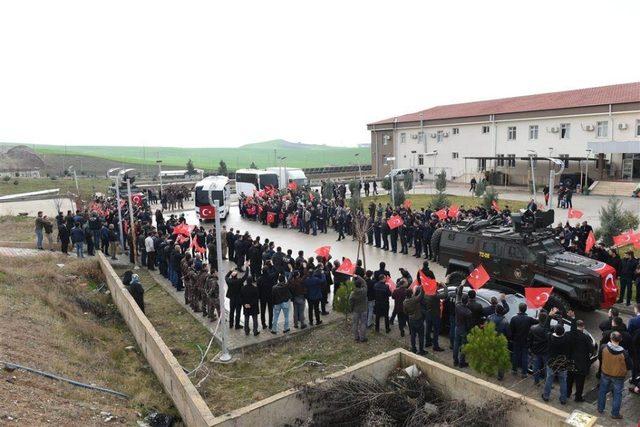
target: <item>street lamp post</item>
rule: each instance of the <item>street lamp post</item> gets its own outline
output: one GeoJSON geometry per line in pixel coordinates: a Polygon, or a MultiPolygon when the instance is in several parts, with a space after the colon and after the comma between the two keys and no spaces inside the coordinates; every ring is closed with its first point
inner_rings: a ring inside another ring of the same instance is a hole
{"type": "Polygon", "coordinates": [[[161,198],[163,190],[162,171],[161,167],[162,163],[162,160],[156,160],[156,162],[158,165],[159,174],[160,186],[160,192],[159,197],[161,198]]]}
{"type": "Polygon", "coordinates": [[[533,198],[535,202],[536,196],[536,184],[535,179],[534,158],[534,154],[537,159],[537,152],[534,150],[527,150],[529,153],[531,169],[532,179],[532,186],[533,198]]]}
{"type": "Polygon", "coordinates": [[[356,159],[358,167],[359,176],[360,182],[360,186],[363,187],[364,187],[363,178],[362,176],[361,165],[359,161],[359,153],[355,153],[354,156],[356,159]]]}
{"type": "Polygon", "coordinates": [[[412,174],[412,191],[414,195],[415,193],[416,180],[416,176],[415,172],[417,171],[416,159],[416,155],[417,151],[412,149],[411,154],[412,174]]]}
{"type": "Polygon", "coordinates": [[[76,194],[79,198],[80,196],[79,191],[79,187],[76,173],[75,168],[73,165],[68,166],[68,170],[73,172],[74,182],[75,180],[76,194]]]}
{"type": "Polygon", "coordinates": [[[282,156],[277,158],[280,162],[280,166],[279,175],[280,178],[283,178],[283,184],[285,189],[288,188],[288,178],[287,174],[286,161],[284,161],[288,158],[286,156],[282,156]],[[282,174],[282,169],[284,166],[284,177],[282,174]]]}
{"type": "Polygon", "coordinates": [[[585,177],[585,181],[584,183],[582,193],[588,195],[589,191],[588,176],[589,161],[592,150],[587,148],[586,152],[586,156],[585,177]],[[585,192],[585,187],[587,191],[585,192]]]}

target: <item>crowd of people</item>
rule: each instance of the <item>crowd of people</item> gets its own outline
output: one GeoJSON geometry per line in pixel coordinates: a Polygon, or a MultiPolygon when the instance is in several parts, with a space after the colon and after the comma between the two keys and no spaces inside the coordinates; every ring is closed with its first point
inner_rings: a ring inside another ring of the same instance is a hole
{"type": "MultiPolygon", "coordinates": [[[[564,404],[575,391],[575,401],[583,400],[583,386],[591,364],[592,341],[584,331],[584,323],[571,312],[563,314],[572,327],[566,333],[557,310],[540,311],[536,318],[528,316],[526,303],[507,321],[505,315],[511,309],[503,298],[494,298],[486,308],[478,302],[476,292],[461,285],[452,297],[447,289],[448,283],[437,283],[438,292],[426,293],[422,284],[436,279],[428,263],[438,255],[430,246],[434,231],[463,219],[495,217],[506,226],[511,223],[509,207],[474,208],[454,207],[435,212],[426,208],[414,209],[408,204],[395,208],[376,203],[352,212],[342,187],[336,185],[329,200],[314,192],[291,190],[286,192],[268,191],[240,198],[241,216],[275,227],[293,228],[307,234],[327,233],[328,227],[336,230],[339,240],[349,235],[356,239],[356,222],[366,222],[366,243],[383,249],[402,253],[425,258],[422,268],[414,274],[402,268],[396,276],[388,271],[383,261],[376,270],[365,270],[359,259],[351,270],[345,270],[346,260],[325,254],[312,256],[277,244],[273,241],[223,226],[221,230],[221,258],[235,263],[224,277],[229,308],[229,328],[243,329],[247,336],[267,331],[272,334],[289,333],[291,327],[302,329],[322,323],[343,283],[353,281],[354,288],[348,297],[354,340],[359,343],[366,342],[369,331],[390,333],[396,320],[401,337],[408,332],[411,351],[425,355],[427,347],[440,353],[440,331],[449,328],[449,344],[455,366],[462,368],[468,366],[462,349],[471,330],[493,322],[497,332],[507,337],[511,351],[513,372],[528,377],[532,358],[534,384],[544,384],[542,399],[549,400],[554,377],[560,381],[560,402],[564,404]],[[391,229],[387,221],[393,217],[402,218],[402,226],[391,229]]],[[[218,256],[214,230],[187,225],[184,216],[169,215],[167,219],[160,209],[153,213],[145,201],[131,205],[120,201],[123,220],[124,250],[128,250],[131,263],[137,260],[151,270],[158,269],[178,291],[183,291],[186,304],[212,321],[217,319],[224,304],[219,295],[218,256]],[[133,238],[130,232],[129,209],[134,211],[133,238]]],[[[639,393],[640,333],[640,308],[638,304],[635,317],[626,325],[613,309],[608,324],[602,325],[603,335],[598,355],[601,390],[614,389],[612,416],[619,417],[621,385],[631,369],[634,384],[630,392],[639,393]]],[[[57,215],[58,241],[64,242],[67,231],[79,257],[84,256],[83,244],[91,256],[98,248],[114,258],[120,238],[116,199],[98,197],[86,210],[57,215]]],[[[569,251],[583,252],[590,226],[584,222],[575,227],[566,224],[556,227],[557,237],[569,251]]],[[[616,252],[596,245],[589,254],[618,268],[622,279],[625,271],[635,271],[637,264],[618,257],[616,252]]],[[[53,223],[40,213],[36,221],[36,234],[41,248],[44,234],[51,234],[53,223]]],[[[131,289],[139,294],[136,301],[145,310],[137,276],[131,289]]],[[[604,401],[599,402],[598,410],[604,410],[604,401]]]]}

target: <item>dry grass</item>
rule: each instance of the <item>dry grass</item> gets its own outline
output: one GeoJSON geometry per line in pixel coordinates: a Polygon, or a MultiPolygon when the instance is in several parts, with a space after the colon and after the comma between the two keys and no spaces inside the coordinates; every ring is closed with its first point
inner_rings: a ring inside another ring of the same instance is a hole
{"type": "Polygon", "coordinates": [[[0,216],[0,240],[6,241],[27,242],[35,242],[35,218],[31,217],[17,216],[0,216]]]}
{"type": "Polygon", "coordinates": [[[26,258],[0,258],[0,319],[4,331],[0,346],[0,357],[4,360],[59,374],[80,381],[118,390],[132,397],[129,401],[16,371],[17,383],[12,385],[0,380],[0,412],[11,414],[25,424],[38,424],[47,420],[61,424],[94,424],[101,420],[93,418],[102,411],[108,411],[134,424],[137,411],[144,413],[153,408],[165,412],[175,413],[170,400],[162,391],[162,387],[149,367],[109,296],[95,291],[103,276],[94,261],[81,261],[53,254],[26,258]],[[66,263],[62,269],[55,263],[66,263]]]}

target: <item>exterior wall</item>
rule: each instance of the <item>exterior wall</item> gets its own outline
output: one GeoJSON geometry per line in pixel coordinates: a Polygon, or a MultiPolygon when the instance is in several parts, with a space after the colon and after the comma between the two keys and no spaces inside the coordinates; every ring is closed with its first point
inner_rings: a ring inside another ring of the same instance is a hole
{"type": "Polygon", "coordinates": [[[0,171],[0,177],[8,176],[11,177],[16,177],[16,172],[18,175],[18,177],[27,178],[40,178],[40,174],[39,170],[28,170],[12,171],[8,171],[4,170],[6,171],[0,171]]]}
{"type": "MultiPolygon", "coordinates": [[[[437,150],[435,171],[446,170],[449,178],[462,179],[479,170],[479,160],[470,159],[465,162],[464,157],[506,155],[513,154],[517,157],[525,157],[530,154],[528,150],[535,150],[540,157],[548,156],[551,147],[553,156],[566,155],[573,157],[586,157],[587,142],[601,140],[624,141],[640,141],[640,137],[637,133],[637,124],[640,119],[640,111],[630,112],[613,112],[610,117],[609,112],[599,112],[594,108],[576,110],[577,115],[549,116],[549,112],[541,112],[537,117],[517,115],[496,117],[494,122],[491,117],[479,117],[473,122],[462,118],[459,123],[435,124],[426,124],[421,127],[419,123],[400,124],[392,131],[396,149],[396,168],[420,168],[428,179],[432,176],[433,158],[424,157],[424,165],[419,165],[419,155],[437,150]],[[559,128],[563,122],[570,125],[569,138],[561,139],[559,130],[556,134],[550,130],[554,127],[559,128]],[[597,137],[597,124],[600,120],[608,122],[608,136],[601,138],[597,137]],[[529,140],[529,125],[538,125],[538,139],[529,140]],[[516,140],[508,140],[508,127],[516,127],[516,140]],[[448,135],[438,142],[436,136],[438,132],[448,135]],[[419,134],[423,128],[427,140],[422,141],[419,134]],[[489,126],[489,133],[482,134],[482,126],[489,126]],[[622,130],[617,127],[622,123],[627,125],[627,130],[622,130]],[[591,125],[595,128],[592,132],[586,130],[586,125],[591,125]],[[459,130],[458,134],[453,133],[454,128],[459,130]]],[[[524,184],[528,178],[528,163],[517,160],[515,169],[495,167],[516,178],[511,182],[524,184]]],[[[610,177],[620,178],[621,164],[621,155],[605,155],[611,163],[610,177]]],[[[580,172],[578,162],[570,162],[568,172],[580,172]]],[[[536,181],[540,182],[547,168],[542,168],[536,181]]],[[[493,161],[487,160],[486,169],[494,169],[493,161]]],[[[590,167],[596,177],[595,164],[591,162],[590,167]]],[[[372,131],[372,135],[381,133],[372,131]]]]}

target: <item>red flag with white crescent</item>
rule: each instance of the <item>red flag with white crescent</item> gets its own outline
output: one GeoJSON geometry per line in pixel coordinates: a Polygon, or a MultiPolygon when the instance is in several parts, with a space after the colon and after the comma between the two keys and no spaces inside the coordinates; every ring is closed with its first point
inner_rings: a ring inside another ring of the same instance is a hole
{"type": "Polygon", "coordinates": [[[447,218],[447,213],[446,209],[443,208],[435,212],[435,213],[439,220],[443,220],[447,218]]]}
{"type": "Polygon", "coordinates": [[[448,213],[449,218],[457,218],[458,214],[459,214],[459,210],[458,206],[454,205],[453,205],[449,208],[448,213]]]}
{"type": "Polygon", "coordinates": [[[331,246],[323,246],[318,248],[314,251],[318,256],[324,257],[322,258],[328,259],[330,255],[331,246]]]}
{"type": "Polygon", "coordinates": [[[391,293],[392,293],[396,290],[397,286],[396,284],[391,277],[387,276],[385,280],[385,283],[388,287],[391,293]]]}
{"type": "Polygon", "coordinates": [[[270,224],[271,224],[275,222],[276,216],[275,212],[268,212],[267,215],[267,223],[270,224]]]}
{"type": "Polygon", "coordinates": [[[200,217],[206,219],[213,219],[215,216],[215,207],[213,206],[201,206],[199,209],[200,217]]]}
{"type": "Polygon", "coordinates": [[[390,229],[394,229],[399,227],[403,225],[403,218],[398,215],[392,215],[387,222],[388,225],[390,229]]]}
{"type": "Polygon", "coordinates": [[[492,208],[498,212],[502,211],[501,210],[496,200],[493,200],[491,204],[492,208]]]}
{"type": "Polygon", "coordinates": [[[141,194],[139,192],[138,194],[134,194],[132,197],[132,202],[139,206],[143,205],[142,204],[142,201],[143,199],[141,194]]]}
{"type": "Polygon", "coordinates": [[[293,181],[288,184],[288,189],[292,191],[296,191],[298,187],[297,183],[294,181],[293,181]]]}
{"type": "Polygon", "coordinates": [[[583,216],[583,212],[572,208],[569,208],[567,218],[570,219],[579,219],[583,216]]]}
{"type": "Polygon", "coordinates": [[[349,258],[345,258],[341,265],[335,270],[336,272],[345,274],[353,276],[355,272],[355,266],[351,261],[349,258]]]}
{"type": "Polygon", "coordinates": [[[485,285],[488,280],[491,278],[481,263],[480,265],[471,272],[467,278],[467,282],[476,290],[480,288],[485,285]]]}
{"type": "Polygon", "coordinates": [[[406,210],[407,209],[411,208],[412,204],[412,200],[408,199],[406,199],[403,204],[403,206],[406,210]]]}
{"type": "Polygon", "coordinates": [[[596,243],[596,240],[593,231],[590,231],[586,240],[585,251],[585,253],[589,253],[596,243]]]}
{"type": "Polygon", "coordinates": [[[525,296],[528,307],[536,309],[542,308],[547,302],[553,290],[553,287],[535,287],[533,288],[525,288],[525,296]]]}

